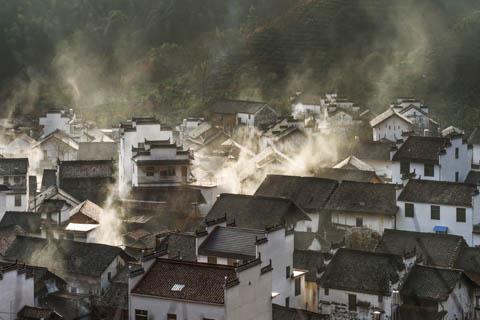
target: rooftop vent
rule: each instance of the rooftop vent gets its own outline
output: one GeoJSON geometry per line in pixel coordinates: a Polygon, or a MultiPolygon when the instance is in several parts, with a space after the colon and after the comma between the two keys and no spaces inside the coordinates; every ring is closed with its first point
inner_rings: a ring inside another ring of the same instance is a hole
{"type": "Polygon", "coordinates": [[[186,285],[180,284],[174,284],[171,289],[171,291],[174,291],[179,292],[183,290],[185,286],[186,285]]]}

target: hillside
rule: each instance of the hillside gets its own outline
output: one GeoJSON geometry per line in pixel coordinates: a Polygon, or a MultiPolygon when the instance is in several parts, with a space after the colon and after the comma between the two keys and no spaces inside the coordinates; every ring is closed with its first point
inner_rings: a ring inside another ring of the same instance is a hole
{"type": "Polygon", "coordinates": [[[381,1],[377,0],[256,0],[241,1],[147,0],[138,1],[118,0],[74,0],[60,4],[55,1],[8,0],[0,10],[0,96],[4,112],[38,112],[53,105],[69,105],[105,125],[114,123],[134,113],[154,113],[169,121],[176,121],[187,114],[200,114],[205,112],[210,102],[223,96],[266,100],[283,110],[288,110],[289,96],[298,91],[322,92],[334,90],[376,110],[380,110],[395,96],[415,95],[434,107],[433,111],[442,122],[447,121],[469,128],[480,122],[480,96],[480,48],[478,41],[480,30],[480,3],[472,0],[381,1]]]}

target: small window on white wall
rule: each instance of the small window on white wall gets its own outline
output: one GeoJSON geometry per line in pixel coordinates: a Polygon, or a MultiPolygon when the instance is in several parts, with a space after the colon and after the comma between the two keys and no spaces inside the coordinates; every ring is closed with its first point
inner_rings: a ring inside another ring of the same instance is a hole
{"type": "Polygon", "coordinates": [[[14,199],[14,203],[15,207],[21,207],[22,205],[22,199],[21,195],[15,195],[14,199]]]}

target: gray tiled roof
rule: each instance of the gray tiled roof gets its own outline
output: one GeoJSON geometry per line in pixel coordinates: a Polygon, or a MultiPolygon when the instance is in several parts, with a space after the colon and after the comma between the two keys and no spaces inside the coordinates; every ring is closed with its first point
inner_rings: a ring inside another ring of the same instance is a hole
{"type": "Polygon", "coordinates": [[[404,269],[402,257],[391,254],[376,253],[342,248],[337,251],[332,260],[327,266],[326,270],[320,278],[319,283],[323,288],[328,288],[381,295],[389,295],[390,289],[390,284],[396,283],[399,279],[398,272],[404,269]]]}
{"type": "Polygon", "coordinates": [[[0,176],[23,175],[27,174],[29,163],[27,158],[0,158],[0,176]]]}
{"type": "Polygon", "coordinates": [[[293,257],[293,264],[294,268],[302,269],[305,270],[309,270],[305,277],[305,280],[311,282],[317,282],[317,273],[319,273],[324,266],[324,254],[318,251],[304,250],[295,250],[293,257]]]}
{"type": "Polygon", "coordinates": [[[448,269],[417,265],[416,265],[413,266],[401,288],[400,293],[403,298],[407,297],[411,299],[419,300],[436,301],[440,302],[447,300],[449,295],[452,291],[462,275],[461,271],[457,270],[448,269]]]}
{"type": "Polygon", "coordinates": [[[347,181],[364,182],[368,182],[381,181],[374,171],[356,170],[352,169],[336,168],[319,168],[315,170],[313,174],[317,177],[325,179],[331,179],[339,181],[347,181]]]}
{"type": "Polygon", "coordinates": [[[367,183],[348,181],[343,181],[333,193],[330,198],[325,207],[330,210],[368,213],[379,214],[384,214],[395,215],[399,208],[396,205],[396,193],[395,186],[391,184],[367,183]]]}
{"type": "Polygon", "coordinates": [[[405,142],[401,145],[399,149],[394,155],[392,159],[394,161],[404,161],[427,162],[431,162],[438,163],[440,154],[449,143],[449,139],[445,138],[437,137],[413,136],[409,136],[405,142]]]}
{"type": "Polygon", "coordinates": [[[475,185],[459,183],[439,181],[421,180],[415,179],[409,181],[400,194],[398,198],[399,201],[414,202],[447,205],[455,206],[472,207],[472,195],[477,189],[475,185]]]}
{"type": "Polygon", "coordinates": [[[217,226],[207,237],[199,247],[198,252],[201,255],[210,256],[208,255],[241,260],[253,260],[257,258],[257,254],[256,245],[257,241],[262,239],[266,240],[265,234],[263,231],[239,228],[217,226]]]}
{"type": "Polygon", "coordinates": [[[279,175],[268,175],[256,191],[255,195],[260,195],[274,197],[283,197],[293,201],[306,212],[319,212],[325,205],[330,196],[337,186],[339,184],[335,180],[312,177],[306,177],[279,175]]]}
{"type": "Polygon", "coordinates": [[[41,225],[41,215],[33,212],[28,212],[6,211],[0,222],[0,228],[10,227],[15,225],[21,227],[25,231],[29,233],[39,233],[41,225]]]}
{"type": "Polygon", "coordinates": [[[422,264],[443,267],[453,267],[461,249],[466,246],[466,242],[461,236],[430,233],[415,232],[385,229],[381,239],[375,251],[377,252],[390,253],[399,255],[403,255],[414,252],[418,259],[420,257],[422,264]]]}
{"type": "Polygon", "coordinates": [[[465,183],[476,185],[480,185],[480,171],[475,171],[471,170],[468,174],[465,180],[465,183]]]}
{"type": "Polygon", "coordinates": [[[188,261],[196,261],[196,237],[194,234],[184,233],[171,233],[164,238],[160,243],[157,250],[167,250],[169,258],[173,258],[188,261]]]}
{"type": "Polygon", "coordinates": [[[6,252],[5,257],[10,260],[17,260],[31,265],[44,267],[65,272],[97,277],[101,275],[115,258],[124,254],[120,248],[107,245],[92,243],[79,242],[68,240],[50,240],[30,237],[18,236],[6,252]]]}
{"type": "Polygon", "coordinates": [[[57,183],[56,174],[56,170],[54,169],[44,169],[42,177],[42,181],[41,184],[42,190],[46,189],[51,186],[53,185],[54,187],[57,183]]]}
{"type": "Polygon", "coordinates": [[[471,144],[480,144],[480,127],[476,127],[472,132],[468,139],[468,143],[471,144]]]}
{"type": "Polygon", "coordinates": [[[228,224],[233,224],[238,227],[263,230],[287,225],[291,225],[300,220],[311,220],[298,206],[288,199],[259,196],[254,196],[235,194],[221,194],[207,215],[206,222],[222,219],[226,216],[228,224]]]}

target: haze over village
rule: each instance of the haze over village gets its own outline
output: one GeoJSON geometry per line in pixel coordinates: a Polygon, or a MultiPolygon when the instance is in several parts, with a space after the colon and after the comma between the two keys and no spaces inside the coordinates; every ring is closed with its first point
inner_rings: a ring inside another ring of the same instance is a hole
{"type": "Polygon", "coordinates": [[[0,320],[480,320],[480,87],[480,2],[473,0],[361,0],[141,0],[84,0],[54,1],[4,0],[0,7],[0,320]]]}

